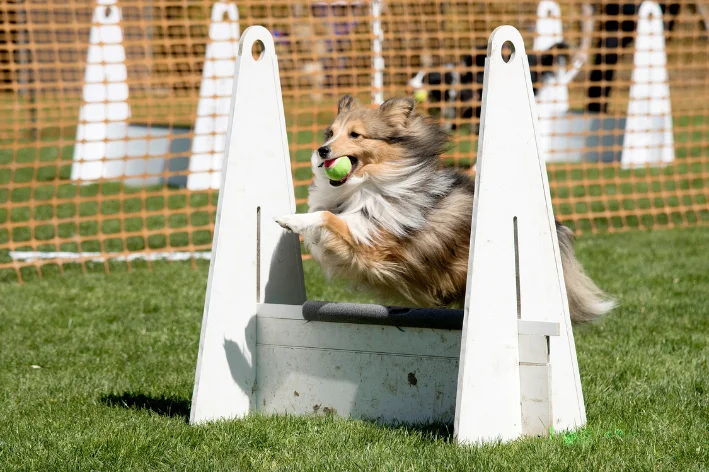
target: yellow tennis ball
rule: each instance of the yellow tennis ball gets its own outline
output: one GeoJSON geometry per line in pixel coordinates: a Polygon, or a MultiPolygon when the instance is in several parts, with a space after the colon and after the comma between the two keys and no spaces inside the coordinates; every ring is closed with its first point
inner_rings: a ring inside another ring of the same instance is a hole
{"type": "Polygon", "coordinates": [[[336,181],[340,181],[348,176],[352,168],[352,164],[350,160],[347,156],[343,156],[336,159],[332,159],[325,162],[325,173],[330,180],[336,181]]]}
{"type": "Polygon", "coordinates": [[[428,92],[423,89],[419,89],[421,90],[416,90],[413,95],[414,95],[414,98],[417,102],[422,103],[426,101],[428,96],[428,92]]]}

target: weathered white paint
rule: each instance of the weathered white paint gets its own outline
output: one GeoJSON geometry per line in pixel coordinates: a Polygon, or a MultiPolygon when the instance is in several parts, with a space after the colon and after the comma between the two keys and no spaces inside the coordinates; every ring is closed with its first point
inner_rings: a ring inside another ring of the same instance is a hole
{"type": "MultiPolygon", "coordinates": [[[[264,304],[258,307],[256,338],[258,357],[256,397],[256,409],[263,412],[300,414],[329,412],[360,419],[376,419],[389,423],[395,422],[453,421],[461,336],[460,331],[304,321],[301,306],[264,304]]],[[[526,363],[519,368],[524,395],[522,406],[529,405],[530,425],[541,425],[539,412],[549,408],[549,398],[538,392],[548,392],[548,373],[535,374],[540,366],[548,366],[547,335],[558,334],[558,323],[518,321],[518,330],[534,334],[520,334],[520,359],[526,363]],[[523,371],[530,368],[533,372],[525,377],[523,371]]],[[[528,434],[539,434],[539,427],[523,431],[528,434]]],[[[550,422],[548,414],[543,423],[548,426],[550,422]]]]}
{"type": "Polygon", "coordinates": [[[272,37],[264,27],[252,26],[242,33],[236,64],[236,80],[230,112],[225,164],[222,170],[219,198],[191,414],[191,423],[221,418],[241,417],[253,409],[256,374],[256,317],[258,303],[302,304],[305,297],[299,240],[296,235],[288,234],[272,220],[276,216],[295,212],[295,205],[277,60],[272,37]],[[261,40],[265,49],[259,60],[252,57],[252,45],[261,40]]]}
{"type": "Polygon", "coordinates": [[[257,374],[259,410],[268,413],[289,413],[293,414],[330,413],[360,419],[374,419],[387,423],[412,422],[417,423],[433,421],[451,422],[455,408],[455,379],[458,369],[458,357],[448,358],[384,354],[376,352],[294,348],[268,345],[258,345],[259,364],[257,374]]]}
{"type": "MultiPolygon", "coordinates": [[[[257,343],[283,346],[376,352],[384,354],[400,354],[433,357],[445,357],[458,358],[460,349],[460,331],[437,330],[418,328],[382,326],[344,323],[310,322],[300,319],[269,318],[259,313],[257,332],[257,343]]],[[[292,306],[296,313],[301,311],[301,306],[292,306]]]]}
{"type": "Polygon", "coordinates": [[[520,334],[518,338],[519,342],[519,357],[520,363],[543,364],[548,364],[548,337],[546,336],[520,334]]]}
{"type": "Polygon", "coordinates": [[[585,414],[564,282],[544,160],[540,157],[538,122],[523,40],[518,31],[509,25],[495,29],[489,40],[484,79],[480,139],[470,251],[460,372],[458,383],[455,425],[456,437],[463,442],[515,439],[523,433],[518,342],[514,220],[516,216],[518,232],[521,319],[555,322],[561,325],[560,335],[550,338],[550,362],[553,369],[551,399],[554,429],[566,429],[585,424],[585,414]],[[502,59],[502,45],[508,41],[514,46],[514,53],[507,63],[502,59]]]}
{"type": "Polygon", "coordinates": [[[551,372],[550,365],[520,364],[520,389],[522,420],[522,434],[533,436],[543,436],[547,435],[552,424],[551,389],[550,381],[551,372]]]}
{"type": "Polygon", "coordinates": [[[128,126],[131,111],[127,101],[129,93],[121,24],[121,10],[116,4],[116,0],[99,0],[94,8],[82,94],[83,103],[81,107],[74,150],[71,180],[91,181],[123,175],[124,171],[127,144],[128,126]]]}
{"type": "Polygon", "coordinates": [[[257,410],[269,413],[330,413],[362,419],[377,419],[386,423],[437,421],[452,421],[455,407],[455,390],[460,344],[460,331],[319,322],[308,322],[303,319],[300,306],[272,305],[260,305],[257,326],[257,410]]]}
{"type": "Polygon", "coordinates": [[[661,8],[656,2],[644,1],[639,8],[633,70],[621,165],[625,168],[670,162],[674,161],[674,153],[671,106],[667,67],[667,58],[665,49],[664,28],[661,8]]]}
{"type": "Polygon", "coordinates": [[[239,15],[236,3],[219,1],[212,6],[209,34],[210,41],[207,45],[195,125],[191,156],[187,181],[187,188],[191,190],[218,189],[221,179],[220,175],[224,157],[229,111],[233,88],[235,63],[238,49],[239,29],[239,15]]]}

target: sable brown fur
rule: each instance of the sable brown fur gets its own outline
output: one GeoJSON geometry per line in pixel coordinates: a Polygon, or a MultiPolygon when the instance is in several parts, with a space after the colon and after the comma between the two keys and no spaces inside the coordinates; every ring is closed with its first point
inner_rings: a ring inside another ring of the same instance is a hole
{"type": "MultiPolygon", "coordinates": [[[[325,133],[325,143],[312,157],[314,180],[309,194],[310,213],[276,219],[282,226],[302,234],[314,258],[329,276],[345,278],[383,293],[391,300],[393,294],[413,305],[439,307],[461,305],[465,297],[474,191],[474,185],[470,175],[440,168],[440,157],[450,146],[450,137],[434,120],[417,112],[413,100],[406,98],[388,100],[377,109],[366,108],[349,95],[339,100],[337,117],[325,133]],[[321,167],[322,162],[347,155],[353,163],[352,173],[341,182],[329,182],[321,167]]],[[[571,231],[557,222],[557,230],[572,321],[589,321],[609,311],[615,304],[584,273],[573,252],[571,231]]]]}

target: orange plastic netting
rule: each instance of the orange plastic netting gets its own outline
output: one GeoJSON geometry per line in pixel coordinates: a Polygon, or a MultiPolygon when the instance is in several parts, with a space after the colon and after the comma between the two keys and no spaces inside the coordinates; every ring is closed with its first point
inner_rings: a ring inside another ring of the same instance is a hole
{"type": "Polygon", "coordinates": [[[564,44],[552,33],[537,34],[538,2],[378,1],[238,1],[230,14],[228,2],[211,22],[213,0],[6,0],[0,4],[0,276],[25,278],[98,259],[108,271],[111,259],[128,261],[165,257],[199,259],[210,249],[218,193],[209,172],[218,172],[218,142],[223,122],[224,80],[201,92],[202,80],[217,69],[204,66],[208,49],[218,62],[231,36],[256,23],[267,27],[276,38],[298,209],[304,211],[311,172],[309,158],[333,116],[339,95],[353,93],[366,102],[417,92],[423,110],[438,115],[456,142],[441,164],[470,170],[475,158],[484,48],[491,30],[504,23],[517,27],[526,39],[538,99],[552,99],[538,111],[548,113],[549,177],[557,217],[573,227],[577,233],[691,225],[709,221],[709,6],[685,1],[661,5],[665,16],[640,20],[638,4],[559,2],[564,44]],[[566,87],[553,89],[553,80],[576,67],[578,71],[566,87]],[[644,35],[639,25],[661,25],[663,33],[644,35]],[[640,136],[640,150],[623,150],[634,138],[640,136]],[[633,75],[634,57],[647,64],[633,75]]]}

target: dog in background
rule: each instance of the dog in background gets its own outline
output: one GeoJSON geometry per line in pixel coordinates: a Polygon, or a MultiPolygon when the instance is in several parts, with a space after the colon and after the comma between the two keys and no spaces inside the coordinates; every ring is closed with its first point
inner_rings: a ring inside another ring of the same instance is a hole
{"type": "MultiPolygon", "coordinates": [[[[309,213],[282,216],[275,219],[283,228],[302,235],[307,246],[328,277],[341,277],[390,295],[394,293],[413,305],[434,307],[461,306],[465,298],[474,189],[474,182],[468,175],[440,167],[440,156],[449,148],[450,136],[437,122],[415,110],[415,101],[409,98],[396,98],[386,101],[377,110],[365,107],[347,94],[339,100],[337,117],[325,132],[324,143],[311,157],[314,179],[309,192],[309,213]],[[350,173],[340,181],[330,181],[324,172],[323,163],[347,155],[353,165],[350,173]]],[[[572,321],[589,321],[613,309],[614,303],[584,273],[574,254],[571,231],[557,222],[557,231],[572,321]]]]}
{"type": "MultiPolygon", "coordinates": [[[[424,67],[407,83],[412,89],[426,89],[426,100],[432,112],[438,111],[445,120],[480,118],[485,61],[487,57],[487,46],[479,46],[476,54],[462,54],[457,63],[448,63],[438,68],[424,67]],[[478,102],[475,106],[472,102],[478,102]]],[[[552,79],[556,76],[558,69],[568,66],[571,60],[569,44],[560,42],[543,51],[530,51],[527,55],[534,95],[552,79]]],[[[449,123],[448,128],[455,129],[455,123],[449,123]]]]}

